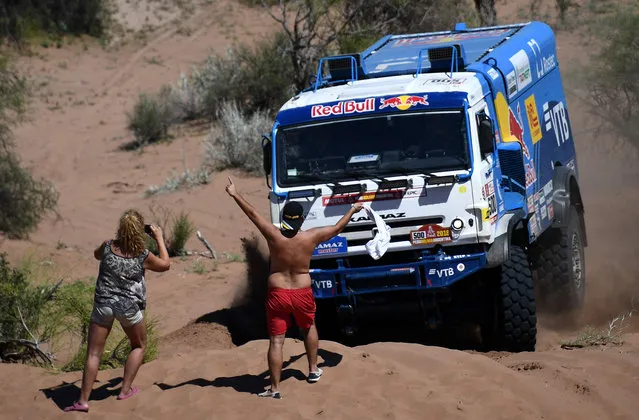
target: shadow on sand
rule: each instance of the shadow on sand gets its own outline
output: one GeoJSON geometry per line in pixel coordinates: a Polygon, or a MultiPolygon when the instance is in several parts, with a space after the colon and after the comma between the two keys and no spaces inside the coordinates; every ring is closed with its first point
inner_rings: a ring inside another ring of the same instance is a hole
{"type": "MultiPolygon", "coordinates": [[[[256,394],[263,391],[269,385],[269,373],[268,370],[258,375],[245,374],[231,377],[220,377],[211,381],[203,378],[198,378],[172,385],[159,382],[154,384],[164,391],[170,390],[188,385],[203,387],[211,386],[220,388],[225,387],[231,387],[236,391],[242,393],[256,394]]],[[[283,363],[281,379],[282,382],[293,377],[299,381],[304,381],[308,377],[304,373],[297,369],[288,369],[290,365],[305,356],[305,353],[293,356],[288,360],[283,363]]],[[[336,367],[342,360],[343,356],[337,353],[332,352],[322,349],[318,349],[318,355],[324,361],[318,364],[319,367],[336,367]]]]}
{"type": "MultiPolygon", "coordinates": [[[[80,396],[80,388],[76,384],[77,381],[72,383],[64,382],[57,386],[39,390],[49,399],[50,399],[62,410],[66,407],[72,405],[75,400],[80,396]]],[[[94,388],[92,392],[91,391],[90,401],[98,401],[106,399],[110,397],[115,396],[119,393],[119,388],[113,389],[122,382],[122,377],[118,377],[110,380],[97,388],[94,388]]]]}

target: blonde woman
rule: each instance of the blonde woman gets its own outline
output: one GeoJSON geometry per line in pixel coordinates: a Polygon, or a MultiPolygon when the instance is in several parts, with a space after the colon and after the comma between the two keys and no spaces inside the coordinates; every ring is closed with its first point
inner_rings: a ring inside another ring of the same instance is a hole
{"type": "Polygon", "coordinates": [[[153,225],[145,225],[143,216],[135,210],[128,210],[121,215],[115,239],[104,241],[94,252],[94,257],[100,262],[95,291],[94,304],[88,336],[88,345],[80,398],[64,410],[88,412],[88,402],[93,384],[97,376],[101,356],[113,323],[117,319],[130,340],[131,350],[125,365],[122,386],[117,399],[122,400],[135,395],[139,390],[132,383],[143,361],[146,343],[146,331],[143,318],[143,312],[146,306],[146,293],[145,270],[160,272],[167,271],[171,265],[161,229],[153,225]],[[158,242],[159,257],[145,249],[145,230],[158,242]]]}

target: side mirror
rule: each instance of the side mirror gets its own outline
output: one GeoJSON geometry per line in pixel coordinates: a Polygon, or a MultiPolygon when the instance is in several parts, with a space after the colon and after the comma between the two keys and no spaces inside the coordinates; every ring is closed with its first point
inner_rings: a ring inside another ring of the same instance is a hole
{"type": "Polygon", "coordinates": [[[263,135],[262,138],[263,165],[263,169],[265,174],[266,179],[266,183],[269,188],[271,187],[269,180],[269,175],[271,174],[272,166],[272,160],[271,139],[267,135],[263,135]]]}
{"type": "Polygon", "coordinates": [[[478,114],[478,128],[480,151],[483,157],[494,152],[494,128],[492,122],[489,117],[485,114],[481,113],[482,114],[478,114]]]}

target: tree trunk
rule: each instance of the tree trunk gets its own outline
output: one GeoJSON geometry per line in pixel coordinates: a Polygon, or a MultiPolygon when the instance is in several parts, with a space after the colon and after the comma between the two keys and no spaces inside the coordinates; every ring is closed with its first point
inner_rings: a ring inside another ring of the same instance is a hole
{"type": "Polygon", "coordinates": [[[477,11],[480,17],[481,23],[484,26],[491,26],[496,25],[497,22],[495,4],[495,0],[474,0],[477,11]]]}

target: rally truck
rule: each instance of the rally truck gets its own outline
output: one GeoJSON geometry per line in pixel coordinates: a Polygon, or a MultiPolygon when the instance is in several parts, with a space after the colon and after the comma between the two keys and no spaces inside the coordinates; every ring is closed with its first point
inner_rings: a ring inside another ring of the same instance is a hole
{"type": "Polygon", "coordinates": [[[378,234],[375,222],[362,209],[339,235],[318,246],[313,255],[309,272],[318,307],[317,323],[322,332],[332,327],[346,334],[357,334],[359,324],[376,316],[399,325],[415,318],[431,329],[463,322],[475,323],[483,343],[496,350],[535,351],[538,309],[564,317],[576,313],[584,302],[586,229],[573,134],[558,61],[554,33],[545,22],[533,22],[471,29],[461,22],[449,31],[385,36],[362,52],[322,58],[309,86],[290,99],[279,110],[270,133],[263,135],[262,144],[272,223],[279,227],[282,207],[291,200],[300,202],[306,214],[302,230],[336,223],[356,201],[370,207],[390,228],[391,240],[382,258],[371,258],[364,245],[378,234]]]}

